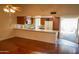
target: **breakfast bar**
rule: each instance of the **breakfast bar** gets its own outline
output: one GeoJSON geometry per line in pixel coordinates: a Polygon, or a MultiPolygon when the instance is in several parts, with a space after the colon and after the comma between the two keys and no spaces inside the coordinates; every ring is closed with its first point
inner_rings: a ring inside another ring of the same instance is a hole
{"type": "Polygon", "coordinates": [[[58,31],[50,30],[45,30],[37,29],[39,30],[35,29],[14,29],[14,32],[12,32],[16,34],[14,34],[16,37],[27,38],[34,40],[41,41],[49,43],[56,43],[57,41],[58,31]]]}

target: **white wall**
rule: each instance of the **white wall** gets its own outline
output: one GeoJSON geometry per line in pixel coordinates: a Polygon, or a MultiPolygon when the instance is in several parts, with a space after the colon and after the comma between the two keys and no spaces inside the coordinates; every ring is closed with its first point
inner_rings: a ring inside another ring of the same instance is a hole
{"type": "Polygon", "coordinates": [[[14,25],[16,22],[16,16],[14,15],[13,14],[10,18],[9,15],[7,13],[1,12],[0,13],[0,40],[2,40],[12,37],[12,35],[11,34],[13,33],[11,33],[14,26],[14,25]]]}
{"type": "Polygon", "coordinates": [[[51,12],[57,12],[57,14],[55,14],[56,16],[69,15],[79,15],[79,4],[23,4],[25,5],[20,5],[21,8],[22,6],[20,14],[18,11],[17,15],[20,16],[54,16],[49,13],[51,12]]]}

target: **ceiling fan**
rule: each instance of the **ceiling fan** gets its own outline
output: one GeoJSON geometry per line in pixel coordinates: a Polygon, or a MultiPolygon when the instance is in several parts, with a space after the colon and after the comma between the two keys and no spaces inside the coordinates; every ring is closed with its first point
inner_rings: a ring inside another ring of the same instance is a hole
{"type": "Polygon", "coordinates": [[[15,13],[16,11],[20,11],[20,7],[16,7],[12,5],[6,5],[3,9],[4,12],[11,13],[15,13]]]}

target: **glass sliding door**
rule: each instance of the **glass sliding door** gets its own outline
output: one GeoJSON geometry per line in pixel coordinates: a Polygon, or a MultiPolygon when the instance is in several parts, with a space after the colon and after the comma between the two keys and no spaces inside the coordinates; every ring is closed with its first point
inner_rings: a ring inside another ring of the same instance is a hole
{"type": "Polygon", "coordinates": [[[72,53],[76,53],[76,51],[78,46],[77,42],[78,44],[78,18],[76,17],[61,17],[60,22],[60,30],[59,41],[59,45],[60,53],[69,53],[67,54],[72,53]]]}
{"type": "Polygon", "coordinates": [[[60,39],[64,39],[72,42],[77,42],[77,39],[76,41],[77,37],[77,28],[78,18],[72,17],[61,17],[60,26],[60,39]]]}

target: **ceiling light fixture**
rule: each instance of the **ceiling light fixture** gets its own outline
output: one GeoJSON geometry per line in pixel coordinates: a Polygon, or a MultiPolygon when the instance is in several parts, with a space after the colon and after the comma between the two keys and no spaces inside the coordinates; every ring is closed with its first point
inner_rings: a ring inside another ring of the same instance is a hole
{"type": "Polygon", "coordinates": [[[15,13],[16,9],[17,8],[11,5],[8,5],[3,8],[4,12],[10,13],[8,12],[12,13],[15,13]]]}

